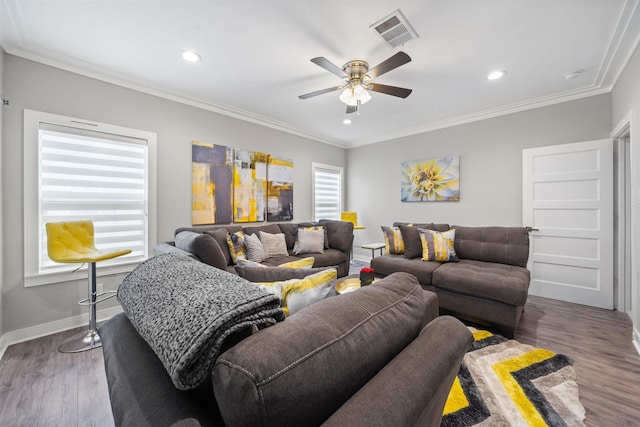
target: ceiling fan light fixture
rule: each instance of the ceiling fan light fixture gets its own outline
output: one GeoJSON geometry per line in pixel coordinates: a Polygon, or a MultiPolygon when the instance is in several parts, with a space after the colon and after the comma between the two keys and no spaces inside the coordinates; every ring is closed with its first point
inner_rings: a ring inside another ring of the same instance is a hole
{"type": "Polygon", "coordinates": [[[350,125],[352,123],[352,119],[351,119],[348,117],[344,119],[342,123],[345,125],[350,125]]]}
{"type": "Polygon", "coordinates": [[[357,106],[359,101],[361,105],[364,104],[372,98],[367,89],[361,84],[356,84],[348,87],[343,90],[339,98],[341,101],[347,105],[353,106],[357,106]]]}

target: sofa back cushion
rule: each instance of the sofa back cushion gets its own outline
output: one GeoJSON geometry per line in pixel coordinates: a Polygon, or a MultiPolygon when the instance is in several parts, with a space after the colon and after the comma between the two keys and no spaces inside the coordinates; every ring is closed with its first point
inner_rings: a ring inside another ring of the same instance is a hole
{"type": "Polygon", "coordinates": [[[255,234],[259,236],[260,231],[271,234],[278,234],[282,232],[278,224],[262,224],[264,225],[243,226],[243,230],[245,234],[255,234]]]}
{"type": "Polygon", "coordinates": [[[230,232],[225,228],[219,228],[205,231],[205,234],[212,236],[221,248],[225,258],[226,265],[232,265],[232,259],[227,241],[228,236],[229,238],[230,232]]]}
{"type": "Polygon", "coordinates": [[[395,273],[375,283],[351,293],[324,299],[300,311],[283,322],[265,329],[240,342],[217,359],[212,375],[215,397],[226,425],[320,425],[365,384],[419,334],[426,309],[422,288],[414,277],[405,273],[395,273]]]}
{"type": "Polygon", "coordinates": [[[198,233],[190,231],[183,231],[175,235],[175,247],[194,254],[203,262],[214,267],[225,270],[228,263],[223,251],[215,240],[211,235],[198,233]]]}
{"type": "Polygon", "coordinates": [[[351,222],[332,220],[321,220],[318,224],[325,226],[328,232],[328,247],[344,252],[350,250],[352,243],[354,226],[351,222]]]}
{"type": "Polygon", "coordinates": [[[458,257],[462,259],[470,259],[487,262],[492,262],[522,267],[527,267],[529,252],[529,238],[527,230],[523,227],[465,227],[456,225],[451,228],[455,228],[455,250],[458,257]]]}

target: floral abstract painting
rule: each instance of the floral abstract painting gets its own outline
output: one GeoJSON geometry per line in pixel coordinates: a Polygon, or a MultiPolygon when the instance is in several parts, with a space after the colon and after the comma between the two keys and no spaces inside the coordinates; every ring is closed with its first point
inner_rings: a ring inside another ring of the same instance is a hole
{"type": "Polygon", "coordinates": [[[449,156],[430,160],[403,162],[401,165],[401,201],[409,202],[450,201],[460,201],[459,180],[459,156],[449,156]]]}
{"type": "Polygon", "coordinates": [[[265,220],[266,189],[267,169],[267,154],[262,153],[236,149],[234,157],[233,184],[233,221],[238,223],[247,222],[261,222],[265,220]]]}
{"type": "Polygon", "coordinates": [[[207,224],[227,224],[232,222],[232,160],[232,148],[225,146],[196,141],[192,141],[192,225],[207,224]]]}
{"type": "Polygon", "coordinates": [[[267,177],[267,221],[289,221],[293,219],[293,161],[288,159],[278,158],[270,155],[268,156],[267,177]]]}

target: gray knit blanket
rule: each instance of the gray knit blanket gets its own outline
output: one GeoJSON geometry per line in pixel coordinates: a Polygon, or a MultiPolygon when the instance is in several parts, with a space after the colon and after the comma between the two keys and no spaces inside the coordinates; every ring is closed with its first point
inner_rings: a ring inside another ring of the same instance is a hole
{"type": "Polygon", "coordinates": [[[117,297],[126,314],[138,332],[146,341],[162,362],[176,388],[183,390],[194,388],[207,378],[221,349],[223,341],[232,333],[260,324],[272,324],[284,318],[278,297],[263,290],[257,285],[246,280],[183,255],[168,253],[151,258],[142,263],[124,278],[118,289],[117,297]]]}

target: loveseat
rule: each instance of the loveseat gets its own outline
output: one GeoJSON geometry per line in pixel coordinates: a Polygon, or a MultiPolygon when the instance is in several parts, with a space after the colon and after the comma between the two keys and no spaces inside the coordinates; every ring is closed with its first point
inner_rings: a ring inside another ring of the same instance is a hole
{"type": "Polygon", "coordinates": [[[387,253],[372,260],[371,265],[377,276],[384,276],[401,271],[413,274],[424,288],[438,294],[441,314],[446,313],[495,329],[509,338],[513,338],[527,299],[531,273],[527,268],[529,249],[528,231],[522,227],[468,227],[445,224],[395,222],[392,227],[383,227],[387,249],[387,253]],[[423,261],[423,243],[420,237],[420,228],[444,233],[451,229],[455,230],[454,247],[456,256],[449,262],[423,261]]]}
{"type": "Polygon", "coordinates": [[[230,248],[233,243],[228,240],[235,237],[240,231],[244,236],[268,234],[264,237],[278,236],[282,238],[286,247],[274,256],[270,256],[260,261],[261,265],[276,266],[309,257],[314,257],[313,267],[318,268],[331,266],[337,269],[338,277],[346,276],[349,272],[349,268],[353,242],[353,224],[349,222],[333,220],[322,220],[318,222],[290,223],[276,223],[244,226],[236,224],[183,227],[175,230],[173,242],[163,242],[156,245],[155,250],[156,255],[167,253],[182,253],[215,267],[236,274],[244,272],[234,258],[230,248]],[[324,246],[319,250],[297,252],[298,229],[311,229],[320,227],[324,230],[324,246]]]}
{"type": "MultiPolygon", "coordinates": [[[[188,338],[181,347],[159,348],[140,324],[138,311],[154,310],[151,336],[159,328],[197,330],[190,316],[179,314],[193,307],[191,302],[180,308],[181,299],[172,297],[183,290],[178,276],[168,265],[126,278],[117,293],[126,311],[115,316],[100,327],[107,380],[115,426],[234,426],[306,425],[348,426],[439,426],[445,402],[464,355],[472,341],[471,333],[461,322],[450,316],[438,317],[437,295],[423,290],[413,275],[402,273],[393,274],[371,285],[347,294],[327,297],[266,328],[247,327],[227,337],[208,377],[200,384],[187,390],[179,390],[175,384],[176,365],[167,362],[167,352],[181,355],[192,351],[198,336],[188,338]],[[156,273],[178,279],[166,284],[173,290],[156,292],[150,282],[160,277],[156,273]],[[130,303],[133,297],[140,305],[130,303]]],[[[213,277],[225,282],[223,288],[258,286],[235,275],[205,266],[193,274],[189,268],[182,271],[183,275],[202,275],[192,282],[200,285],[213,277]]],[[[204,296],[214,302],[217,297],[208,292],[204,296]]],[[[182,365],[179,369],[196,369],[182,365]]]]}

